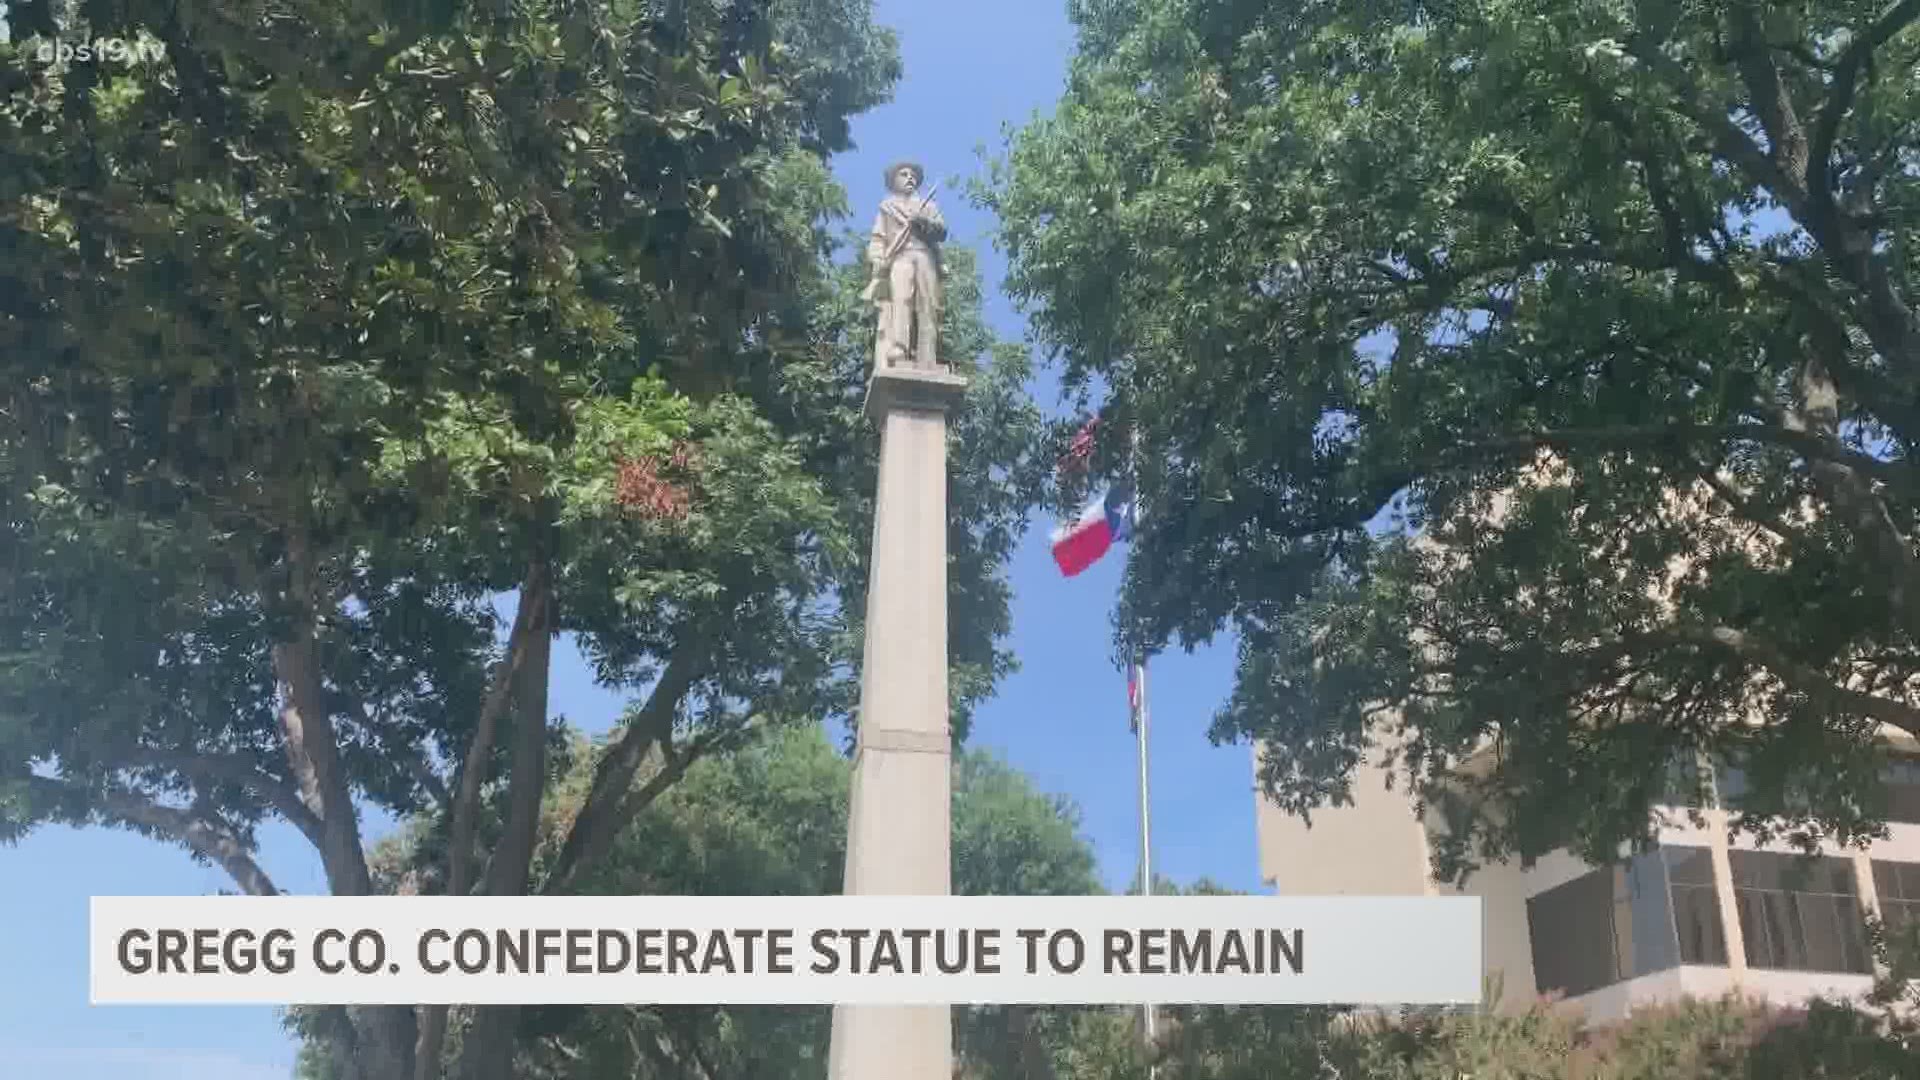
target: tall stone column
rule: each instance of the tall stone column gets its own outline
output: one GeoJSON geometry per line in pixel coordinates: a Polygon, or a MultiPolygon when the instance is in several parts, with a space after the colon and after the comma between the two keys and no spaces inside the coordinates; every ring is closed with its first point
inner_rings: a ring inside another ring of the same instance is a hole
{"type": "MultiPolygon", "coordinates": [[[[939,367],[896,366],[879,368],[870,382],[866,411],[882,432],[844,889],[847,895],[947,895],[951,886],[951,797],[947,627],[947,416],[965,391],[965,380],[939,367]]],[[[834,1012],[829,1067],[830,1080],[950,1080],[952,1073],[952,1010],[946,1006],[839,1006],[834,1012]]]]}

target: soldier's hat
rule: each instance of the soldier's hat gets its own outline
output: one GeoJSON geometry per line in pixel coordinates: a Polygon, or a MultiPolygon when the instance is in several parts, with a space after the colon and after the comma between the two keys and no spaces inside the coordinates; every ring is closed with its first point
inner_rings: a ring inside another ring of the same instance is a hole
{"type": "Polygon", "coordinates": [[[895,161],[886,168],[883,178],[886,189],[891,192],[894,186],[894,179],[897,173],[904,168],[910,170],[914,173],[916,186],[925,186],[925,171],[923,166],[916,161],[895,161]]]}

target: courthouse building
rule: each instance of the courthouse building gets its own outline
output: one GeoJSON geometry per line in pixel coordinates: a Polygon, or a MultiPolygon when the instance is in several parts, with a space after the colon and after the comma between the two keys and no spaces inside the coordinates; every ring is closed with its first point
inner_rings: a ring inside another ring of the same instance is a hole
{"type": "MultiPolygon", "coordinates": [[[[1457,888],[1433,880],[1428,845],[1440,823],[1417,815],[1404,782],[1389,788],[1385,768],[1371,763],[1355,777],[1352,806],[1317,811],[1310,828],[1258,794],[1257,826],[1262,878],[1281,895],[1473,895],[1483,898],[1485,969],[1498,980],[1501,1005],[1515,1006],[1555,992],[1598,1021],[1618,1019],[1637,1005],[1681,996],[1714,997],[1733,989],[1786,1004],[1817,994],[1856,997],[1872,984],[1873,963],[1865,936],[1865,917],[1871,912],[1890,922],[1920,916],[1920,757],[1902,757],[1889,770],[1890,836],[1861,850],[1829,846],[1812,859],[1778,845],[1761,850],[1746,836],[1728,841],[1725,809],[1707,809],[1704,829],[1690,824],[1684,808],[1667,813],[1654,850],[1605,867],[1592,866],[1561,850],[1522,870],[1517,862],[1486,865],[1457,888]]],[[[1716,778],[1723,795],[1738,790],[1737,772],[1716,778]]]]}

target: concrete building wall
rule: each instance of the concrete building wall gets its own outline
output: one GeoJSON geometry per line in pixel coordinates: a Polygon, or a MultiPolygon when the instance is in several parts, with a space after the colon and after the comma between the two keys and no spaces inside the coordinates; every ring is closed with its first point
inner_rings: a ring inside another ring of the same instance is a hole
{"type": "MultiPolygon", "coordinates": [[[[1431,895],[1427,836],[1404,787],[1388,789],[1387,774],[1376,760],[1355,775],[1352,806],[1320,809],[1313,814],[1310,825],[1257,795],[1257,828],[1261,878],[1283,895],[1431,895]]],[[[1254,748],[1256,776],[1259,747],[1254,748]]]]}
{"type": "Polygon", "coordinates": [[[1458,887],[1447,887],[1454,894],[1482,897],[1484,962],[1487,976],[1499,996],[1489,1004],[1502,1008],[1524,1008],[1538,998],[1526,899],[1587,873],[1590,866],[1565,852],[1552,852],[1527,869],[1514,861],[1492,863],[1479,868],[1458,887]]]}
{"type": "MultiPolygon", "coordinates": [[[[1888,838],[1869,841],[1863,848],[1853,848],[1826,841],[1817,846],[1820,854],[1838,857],[1852,857],[1859,855],[1869,859],[1910,862],[1920,861],[1920,824],[1894,823],[1888,825],[1888,838]]],[[[1710,813],[1705,829],[1695,825],[1676,814],[1658,831],[1662,844],[1709,847],[1722,837],[1731,850],[1799,851],[1779,842],[1762,847],[1749,835],[1726,837],[1724,831],[1715,828],[1716,815],[1710,813]]]]}
{"type": "Polygon", "coordinates": [[[1669,969],[1608,986],[1567,1001],[1592,1023],[1607,1023],[1625,1019],[1634,1010],[1684,997],[1712,1000],[1736,991],[1748,996],[1781,1003],[1803,1002],[1817,996],[1833,1000],[1846,999],[1861,1000],[1872,987],[1872,976],[1829,973],[1750,970],[1738,976],[1728,968],[1690,965],[1669,969]]]}

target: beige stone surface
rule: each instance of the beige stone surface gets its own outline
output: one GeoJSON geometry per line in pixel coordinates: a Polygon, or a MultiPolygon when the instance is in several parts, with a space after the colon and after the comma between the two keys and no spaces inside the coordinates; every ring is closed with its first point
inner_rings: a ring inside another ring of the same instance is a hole
{"type": "MultiPolygon", "coordinates": [[[[966,382],[957,376],[928,369],[898,368],[877,372],[869,389],[867,412],[880,427],[882,439],[861,687],[860,719],[850,810],[845,892],[850,895],[947,895],[951,887],[951,742],[948,701],[946,412],[957,404],[966,382]]],[[[945,1006],[841,1006],[834,1013],[829,1073],[832,1080],[948,1080],[952,1069],[951,1010],[945,1006]]]]}
{"type": "Polygon", "coordinates": [[[1354,777],[1350,804],[1315,810],[1309,823],[1257,794],[1257,770],[1261,746],[1253,746],[1261,878],[1274,886],[1280,895],[1432,895],[1427,837],[1403,779],[1390,787],[1389,773],[1380,760],[1385,747],[1375,746],[1354,777]]]}

